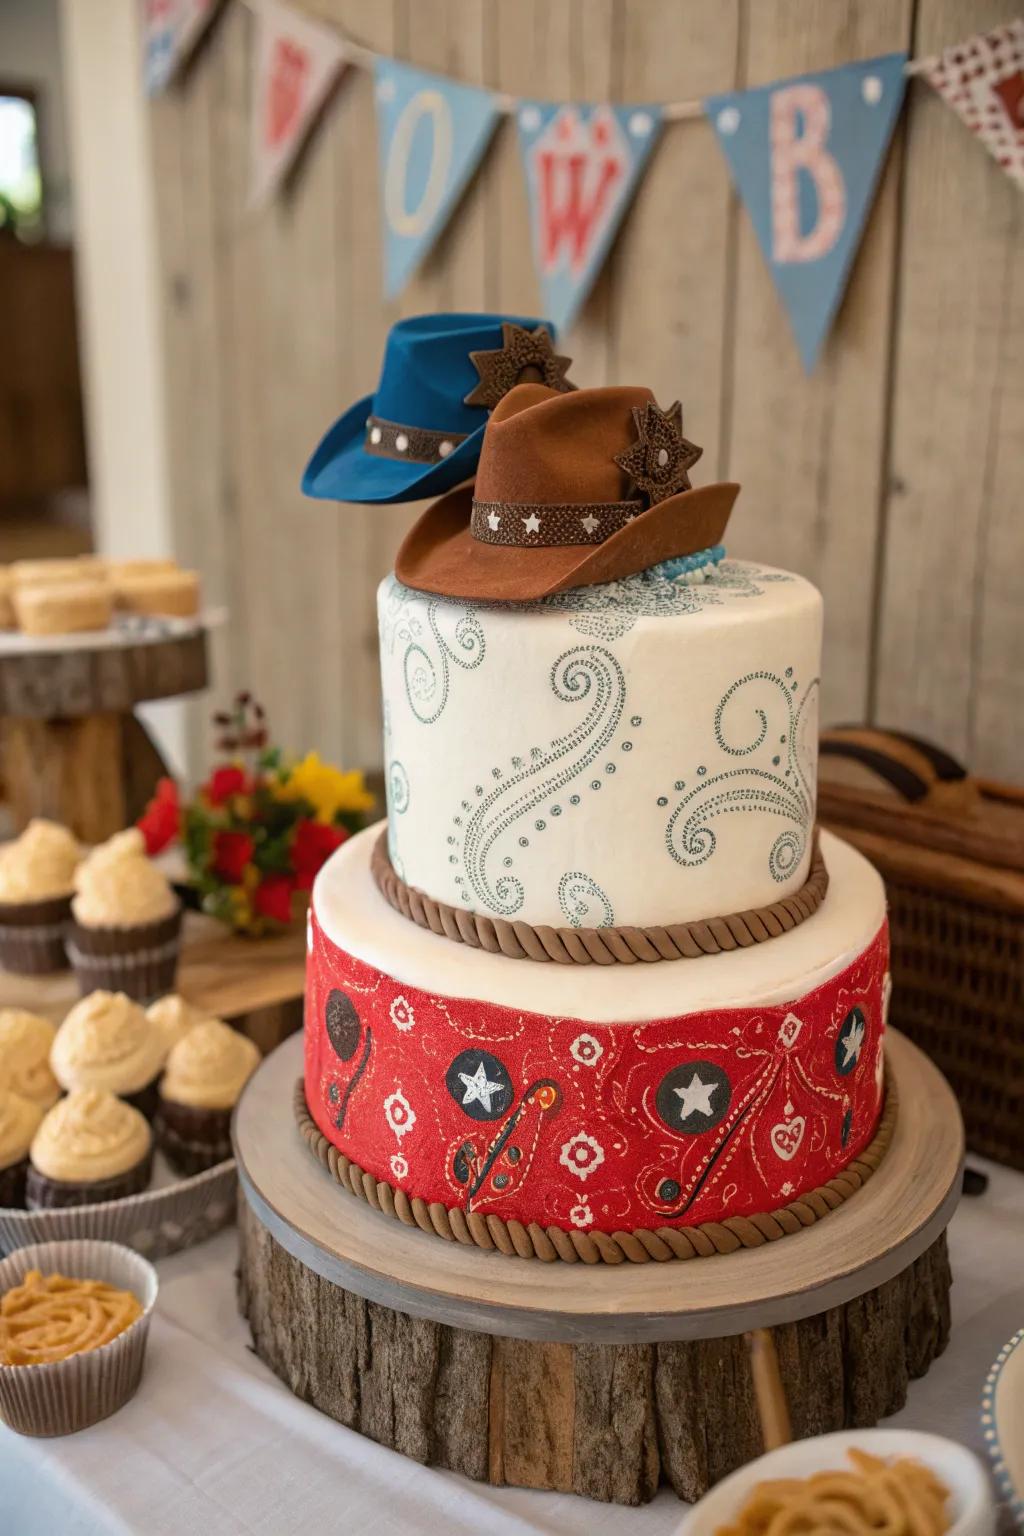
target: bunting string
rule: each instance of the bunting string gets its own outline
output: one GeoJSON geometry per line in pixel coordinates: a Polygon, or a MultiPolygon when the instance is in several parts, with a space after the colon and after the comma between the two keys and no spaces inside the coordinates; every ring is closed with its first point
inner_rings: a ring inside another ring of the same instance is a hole
{"type": "MultiPolygon", "coordinates": [[[[486,154],[501,118],[514,120],[527,190],[533,252],[546,318],[561,332],[572,326],[604,262],[667,123],[707,119],[756,236],[808,373],[817,363],[845,291],[910,78],[922,77],[963,121],[1018,188],[1024,191],[1024,18],[967,39],[933,56],[912,59],[903,51],[702,98],[627,103],[552,101],[511,95],[396,60],[278,0],[240,0],[253,15],[250,205],[257,210],[280,192],[341,76],[353,67],[373,76],[377,119],[384,292],[393,299],[430,254],[486,154]]],[[[223,0],[143,0],[146,85],[152,94],[167,88],[197,49],[223,0]]]]}

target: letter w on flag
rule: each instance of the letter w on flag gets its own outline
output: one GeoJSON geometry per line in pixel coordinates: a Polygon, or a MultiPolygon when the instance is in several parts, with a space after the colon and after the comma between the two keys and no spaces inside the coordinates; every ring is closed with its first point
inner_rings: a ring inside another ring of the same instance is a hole
{"type": "Polygon", "coordinates": [[[527,185],[536,265],[543,295],[542,308],[562,333],[571,325],[598,274],[659,133],[662,118],[658,107],[570,106],[521,101],[517,111],[517,126],[527,185]]]}

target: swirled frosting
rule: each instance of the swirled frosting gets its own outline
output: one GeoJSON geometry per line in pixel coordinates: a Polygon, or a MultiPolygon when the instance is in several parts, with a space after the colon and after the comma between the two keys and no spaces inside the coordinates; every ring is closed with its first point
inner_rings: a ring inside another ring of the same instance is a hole
{"type": "Polygon", "coordinates": [[[33,819],[21,835],[0,852],[0,902],[15,903],[40,900],[70,894],[73,888],[75,870],[81,858],[81,851],[76,840],[68,830],[56,823],[42,819],[33,819]]]}
{"type": "Polygon", "coordinates": [[[145,857],[145,840],[138,828],[132,827],[115,834],[109,839],[93,848],[80,863],[75,876],[74,887],[77,893],[96,870],[126,857],[145,857]]]}
{"type": "Polygon", "coordinates": [[[72,909],[75,919],[86,927],[128,927],[157,921],[171,915],[178,905],[177,898],[165,876],[143,855],[128,852],[120,855],[109,853],[79,870],[72,909]]]}
{"type": "Polygon", "coordinates": [[[164,1099],[196,1108],[228,1109],[233,1107],[260,1060],[260,1053],[255,1043],[219,1020],[209,1019],[190,1030],[171,1051],[160,1091],[164,1099]]]}
{"type": "Polygon", "coordinates": [[[51,1069],[49,1059],[56,1033],[54,1025],[47,1019],[26,1010],[8,1008],[0,1010],[0,1069],[9,1081],[9,1085],[16,1093],[35,1102],[45,1111],[57,1101],[61,1090],[51,1069]]]}
{"type": "Polygon", "coordinates": [[[90,1088],[80,1088],[72,1091],[45,1115],[31,1143],[30,1154],[32,1164],[44,1177],[64,1182],[94,1182],[117,1176],[133,1168],[147,1156],[151,1143],[151,1130],[145,1118],[134,1108],[109,1093],[90,1088]]]}
{"type": "Polygon", "coordinates": [[[43,1111],[38,1104],[0,1085],[0,1169],[8,1168],[21,1161],[28,1153],[30,1145],[42,1119],[43,1111]]]}
{"type": "Polygon", "coordinates": [[[66,1090],[87,1087],[130,1096],[155,1080],[166,1055],[164,1037],[139,1006],[123,994],[97,990],[86,996],[71,1009],[58,1030],[51,1050],[50,1065],[57,1080],[66,1090]]]}
{"type": "Polygon", "coordinates": [[[197,1025],[209,1019],[209,1014],[189,1003],[180,995],[171,993],[159,999],[147,1008],[146,1016],[163,1034],[166,1048],[168,1052],[197,1025]]]}
{"type": "Polygon", "coordinates": [[[11,1366],[54,1363],[110,1343],[142,1315],[143,1307],[133,1293],[99,1281],[74,1278],[55,1273],[46,1276],[34,1269],[0,1299],[0,1363],[11,1366]]]}

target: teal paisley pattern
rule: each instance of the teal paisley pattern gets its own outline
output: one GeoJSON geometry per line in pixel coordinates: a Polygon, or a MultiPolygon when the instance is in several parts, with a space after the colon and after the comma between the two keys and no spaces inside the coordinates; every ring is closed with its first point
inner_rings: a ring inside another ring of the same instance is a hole
{"type": "Polygon", "coordinates": [[[381,612],[380,633],[382,653],[393,654],[399,645],[403,646],[402,669],[407,700],[416,719],[426,725],[435,723],[443,713],[448,700],[453,666],[468,671],[477,669],[485,658],[486,642],[483,628],[473,608],[460,609],[457,605],[437,597],[427,598],[425,618],[420,616],[423,599],[396,581],[388,593],[381,612]],[[453,626],[448,621],[457,614],[453,626]]]}
{"type": "Polygon", "coordinates": [[[815,800],[812,769],[816,747],[819,680],[815,678],[805,688],[798,704],[791,668],[781,675],[766,669],[751,673],[733,683],[723,696],[714,715],[715,742],[727,759],[751,758],[760,753],[758,761],[724,769],[709,776],[703,764],[696,769],[696,783],[691,787],[679,780],[675,788],[687,790],[669,816],[664,835],[667,852],[679,864],[689,868],[703,863],[713,856],[717,841],[713,824],[721,815],[759,811],[793,823],[779,834],[768,853],[768,867],[773,879],[783,883],[802,860],[813,823],[815,800]]]}
{"type": "Polygon", "coordinates": [[[567,921],[574,927],[609,927],[614,925],[614,912],[611,902],[601,887],[592,877],[581,871],[573,871],[564,873],[559,883],[558,892],[559,905],[567,921]]]}
{"type": "Polygon", "coordinates": [[[567,591],[544,598],[530,607],[536,612],[555,610],[568,613],[571,626],[583,635],[612,643],[630,631],[640,617],[683,617],[734,598],[755,599],[763,595],[767,585],[794,580],[790,574],[723,559],[701,582],[674,581],[660,565],[619,581],[567,591]]]}
{"type": "MultiPolygon", "coordinates": [[[[549,679],[554,698],[567,705],[587,706],[584,715],[575,726],[543,748],[534,745],[512,760],[510,773],[498,767],[491,770],[492,788],[479,784],[463,798],[447,843],[460,851],[449,854],[450,863],[462,865],[455,879],[463,901],[509,918],[521,909],[525,894],[523,883],[514,872],[511,833],[529,815],[578,778],[609,745],[618,727],[625,704],[626,684],[622,666],[608,649],[594,645],[580,645],[560,655],[552,666],[549,679]],[[500,846],[504,849],[501,872],[492,869],[500,846]]],[[[529,839],[519,836],[519,846],[526,846],[529,839]]]]}

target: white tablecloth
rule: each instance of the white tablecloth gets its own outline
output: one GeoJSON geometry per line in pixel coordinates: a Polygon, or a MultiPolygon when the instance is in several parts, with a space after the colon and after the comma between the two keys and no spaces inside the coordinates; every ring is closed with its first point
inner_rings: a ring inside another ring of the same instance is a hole
{"type": "MultiPolygon", "coordinates": [[[[293,1536],[335,1536],[391,1536],[395,1533],[430,1532],[453,1536],[505,1536],[526,1532],[557,1532],[561,1536],[667,1536],[678,1529],[683,1507],[665,1490],[642,1510],[600,1505],[570,1496],[491,1488],[417,1465],[336,1424],[293,1397],[249,1350],[247,1329],[236,1313],[234,1283],[236,1236],[233,1231],[161,1264],[161,1289],[144,1380],[137,1398],[114,1418],[76,1436],[56,1441],[28,1441],[0,1427],[0,1536],[293,1536]]],[[[1024,1323],[1024,1176],[991,1167],[988,1193],[963,1202],[950,1228],[954,1324],[951,1345],[924,1380],[912,1385],[907,1408],[892,1421],[942,1433],[981,1450],[979,1403],[984,1378],[1001,1345],[1024,1323]]]]}

